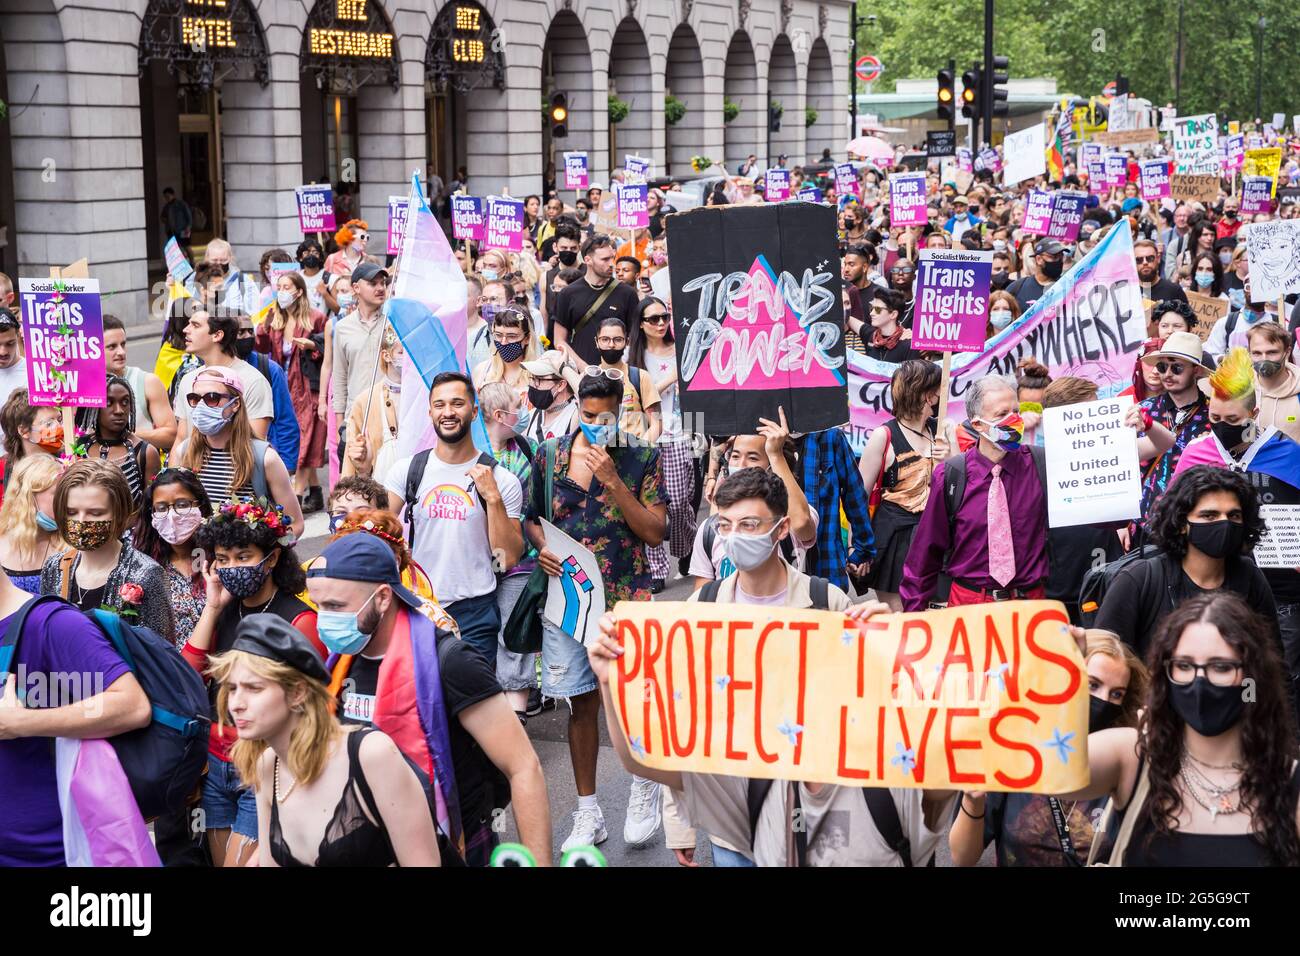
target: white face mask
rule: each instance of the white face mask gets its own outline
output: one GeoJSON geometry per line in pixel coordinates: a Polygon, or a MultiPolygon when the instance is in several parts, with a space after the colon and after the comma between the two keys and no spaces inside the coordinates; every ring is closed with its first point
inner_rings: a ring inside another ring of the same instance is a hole
{"type": "Polygon", "coordinates": [[[750,535],[735,531],[723,537],[724,553],[740,571],[752,571],[763,565],[771,556],[775,548],[781,523],[779,520],[772,530],[766,534],[750,535]]]}

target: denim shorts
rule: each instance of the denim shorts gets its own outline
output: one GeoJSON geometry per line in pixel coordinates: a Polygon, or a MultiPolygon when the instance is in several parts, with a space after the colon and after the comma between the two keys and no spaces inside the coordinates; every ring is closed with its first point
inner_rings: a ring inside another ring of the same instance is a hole
{"type": "Polygon", "coordinates": [[[471,645],[486,661],[495,666],[499,633],[502,625],[497,596],[495,591],[484,595],[462,599],[444,605],[444,609],[456,621],[462,640],[471,645]]]}
{"type": "Polygon", "coordinates": [[[714,867],[737,868],[756,868],[756,863],[737,851],[726,848],[711,841],[711,850],[714,867]]]}
{"type": "Polygon", "coordinates": [[[502,624],[502,628],[496,651],[496,671],[497,681],[505,691],[530,690],[537,686],[535,653],[521,654],[508,651],[504,644],[504,628],[529,579],[529,574],[517,574],[503,578],[498,585],[497,596],[502,624]]]}
{"type": "Polygon", "coordinates": [[[566,700],[596,690],[598,683],[589,663],[585,646],[544,619],[543,623],[542,670],[541,690],[544,697],[566,700]]]}
{"type": "Polygon", "coordinates": [[[234,765],[208,754],[208,772],[204,779],[201,802],[206,830],[230,829],[242,836],[254,840],[258,838],[256,796],[251,788],[245,788],[234,765]]]}

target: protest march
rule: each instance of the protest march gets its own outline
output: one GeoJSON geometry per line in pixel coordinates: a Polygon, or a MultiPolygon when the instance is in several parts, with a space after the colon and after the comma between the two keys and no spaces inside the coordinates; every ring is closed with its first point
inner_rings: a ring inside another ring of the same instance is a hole
{"type": "MultiPolygon", "coordinates": [[[[1107,92],[1109,123],[1079,97],[1010,116],[988,141],[978,124],[859,128],[785,156],[780,122],[818,128],[811,99],[745,89],[770,115],[769,147],[736,163],[692,151],[688,164],[614,117],[617,98],[650,95],[622,75],[597,139],[554,133],[561,101],[543,99],[550,163],[529,195],[496,167],[447,180],[419,166],[361,193],[278,169],[260,194],[288,228],[195,238],[165,218],[152,309],[133,315],[95,244],[68,233],[74,263],[21,260],[0,290],[0,868],[655,867],[668,880],[691,868],[1109,868],[1300,866],[1300,116],[1245,117],[1107,92]]],[[[64,910],[84,914],[87,888],[66,880],[64,910]]],[[[364,96],[347,122],[368,128],[364,96]]],[[[233,124],[257,111],[226,103],[233,124]]],[[[572,69],[548,53],[547,77],[572,69]]],[[[492,110],[474,101],[470,130],[492,110]]]]}

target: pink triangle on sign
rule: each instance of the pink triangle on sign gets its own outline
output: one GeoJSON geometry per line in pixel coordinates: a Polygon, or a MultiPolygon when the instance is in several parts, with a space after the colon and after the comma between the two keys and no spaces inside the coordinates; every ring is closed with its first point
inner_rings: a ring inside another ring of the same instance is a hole
{"type": "Polygon", "coordinates": [[[816,358],[806,353],[807,336],[801,336],[800,359],[788,371],[779,367],[780,359],[788,353],[780,347],[788,335],[802,332],[798,315],[780,290],[777,278],[764,256],[758,255],[749,270],[751,285],[747,291],[733,299],[719,335],[687,387],[689,391],[734,391],[739,389],[761,391],[793,387],[806,388],[843,386],[845,381],[839,370],[825,368],[816,358]],[[716,362],[729,380],[720,382],[714,368],[716,362]]]}

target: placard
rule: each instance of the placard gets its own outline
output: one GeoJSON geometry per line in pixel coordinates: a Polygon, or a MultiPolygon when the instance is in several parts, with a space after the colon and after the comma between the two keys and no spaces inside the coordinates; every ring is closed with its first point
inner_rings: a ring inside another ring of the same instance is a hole
{"type": "Polygon", "coordinates": [[[958,147],[956,151],[959,169],[963,172],[968,173],[973,173],[973,166],[972,153],[970,149],[965,147],[958,147]]]}
{"type": "Polygon", "coordinates": [[[1142,197],[1146,202],[1156,202],[1171,195],[1171,162],[1167,159],[1151,159],[1140,162],[1139,166],[1142,197]]]}
{"type": "Polygon", "coordinates": [[[1300,292],[1300,219],[1272,220],[1250,224],[1242,227],[1241,233],[1245,233],[1248,263],[1248,274],[1254,300],[1258,302],[1273,302],[1285,295],[1300,292]]]}
{"type": "Polygon", "coordinates": [[[316,232],[333,232],[337,228],[333,204],[332,187],[328,184],[311,184],[297,187],[296,192],[300,230],[304,234],[316,232]]]}
{"type": "Polygon", "coordinates": [[[804,202],[819,203],[823,202],[823,196],[822,192],[819,188],[812,186],[806,186],[799,189],[796,195],[797,199],[804,202]]]}
{"type": "Polygon", "coordinates": [[[629,154],[625,158],[625,182],[632,184],[646,182],[651,176],[652,163],[650,159],[629,154]]]}
{"type": "Polygon", "coordinates": [[[453,233],[454,238],[462,240],[482,241],[486,236],[487,225],[484,200],[480,197],[454,194],[450,196],[453,233]]]}
{"type": "Polygon", "coordinates": [[[561,565],[561,575],[548,577],[548,588],[543,617],[550,623],[580,643],[585,644],[598,633],[598,623],[605,610],[605,589],[597,558],[590,550],[547,520],[539,519],[545,536],[546,548],[556,555],[561,565]]]}
{"type": "Polygon", "coordinates": [[[645,182],[636,183],[614,184],[617,196],[618,224],[619,229],[634,229],[645,228],[649,226],[648,205],[648,187],[645,182]]]}
{"type": "Polygon", "coordinates": [[[769,202],[780,202],[789,199],[791,190],[790,170],[778,166],[765,170],[764,199],[769,202]]]}
{"type": "Polygon", "coordinates": [[[1127,180],[1127,157],[1121,153],[1109,153],[1104,156],[1106,181],[1109,188],[1121,189],[1127,180]]]}
{"type": "Polygon", "coordinates": [[[1280,147],[1246,150],[1242,171],[1243,177],[1267,177],[1270,182],[1270,197],[1275,186],[1281,163],[1282,151],[1280,147]]]}
{"type": "Polygon", "coordinates": [[[184,284],[195,271],[193,265],[188,261],[175,236],[170,236],[164,246],[165,260],[169,276],[177,283],[184,284]]]}
{"type": "Polygon", "coordinates": [[[987,170],[995,174],[999,172],[1003,169],[1003,160],[995,148],[991,147],[985,147],[979,151],[978,157],[980,165],[976,168],[987,170]]]}
{"type": "Polygon", "coordinates": [[[396,255],[400,254],[408,216],[408,196],[389,196],[388,201],[388,223],[386,249],[386,255],[396,255]]]}
{"type": "Polygon", "coordinates": [[[1280,505],[1261,505],[1259,511],[1267,529],[1254,547],[1253,557],[1256,567],[1292,569],[1300,568],[1300,507],[1280,505]]]}
{"type": "Polygon", "coordinates": [[[912,330],[912,349],[919,351],[983,352],[985,346],[993,251],[922,249],[918,255],[912,330]]]}
{"type": "Polygon", "coordinates": [[[563,156],[565,164],[565,188],[573,190],[585,190],[589,188],[589,178],[588,155],[584,152],[565,152],[563,156]]]}
{"type": "Polygon", "coordinates": [[[1108,109],[1107,122],[1107,131],[1112,134],[1132,130],[1136,117],[1129,111],[1129,97],[1125,95],[1118,95],[1111,99],[1108,109]]]}
{"type": "Polygon", "coordinates": [[[889,177],[890,225],[895,227],[925,226],[928,222],[928,213],[926,191],[926,173],[922,172],[894,173],[889,177]]]}
{"type": "Polygon", "coordinates": [[[1089,157],[1087,164],[1088,186],[1089,192],[1096,195],[1105,195],[1109,188],[1107,177],[1105,160],[1104,156],[1089,157]]]}
{"type": "Polygon", "coordinates": [[[835,174],[835,186],[838,196],[851,196],[855,198],[859,198],[859,181],[857,171],[852,163],[839,163],[834,166],[835,174]]]}
{"type": "Polygon", "coordinates": [[[75,408],[106,406],[106,368],[101,300],[98,279],[64,277],[60,279],[19,278],[20,311],[27,372],[28,404],[32,406],[53,406],[75,408]]]}
{"type": "Polygon", "coordinates": [[[1045,238],[1058,240],[1068,245],[1076,240],[1082,221],[1084,208],[1087,200],[1086,194],[1072,191],[1058,191],[1053,200],[1051,220],[1045,238]]]}
{"type": "Polygon", "coordinates": [[[1242,180],[1239,212],[1242,217],[1271,212],[1273,180],[1265,176],[1245,176],[1242,180]]]}
{"type": "Polygon", "coordinates": [[[1051,221],[1054,193],[1045,189],[1033,189],[1027,194],[1024,206],[1024,214],[1021,226],[1022,232],[1028,235],[1043,236],[1048,231],[1051,221]]]}
{"type": "Polygon", "coordinates": [[[488,196],[487,201],[487,223],[483,241],[484,247],[490,249],[495,248],[513,252],[521,251],[523,235],[526,231],[526,220],[524,202],[504,197],[488,196]]]}
{"type": "Polygon", "coordinates": [[[926,152],[928,157],[935,158],[954,156],[956,152],[956,130],[927,130],[926,135],[926,152]]]}
{"type": "Polygon", "coordinates": [[[1140,516],[1141,477],[1135,432],[1123,422],[1133,400],[1127,397],[1046,408],[1042,412],[1047,475],[1049,528],[1058,528],[1126,520],[1140,516]]]}
{"type": "Polygon", "coordinates": [[[1217,201],[1220,189],[1220,176],[1216,173],[1211,175],[1175,173],[1170,176],[1170,195],[1175,200],[1211,203],[1217,201]]]}
{"type": "Polygon", "coordinates": [[[1098,160],[1102,159],[1104,152],[1102,145],[1094,141],[1090,141],[1080,144],[1078,155],[1078,165],[1086,169],[1093,160],[1098,160]]]}
{"type": "Polygon", "coordinates": [[[625,651],[610,667],[611,706],[636,760],[653,769],[856,786],[1067,793],[1087,784],[1088,684],[1085,665],[1060,602],[1013,601],[876,617],[861,625],[831,611],[691,602],[618,602],[616,636],[625,651]]]}
{"type": "Polygon", "coordinates": [[[1003,143],[1003,157],[1004,161],[1003,176],[1004,183],[1008,186],[1045,174],[1046,170],[1045,135],[1043,124],[1039,123],[1017,132],[1008,134],[1003,143]]]}
{"type": "Polygon", "coordinates": [[[1122,146],[1139,145],[1158,142],[1160,138],[1160,131],[1152,126],[1147,128],[1133,129],[1122,131],[1112,131],[1098,133],[1095,138],[1096,142],[1104,146],[1122,146]]]}
{"type": "Polygon", "coordinates": [[[668,238],[680,406],[694,432],[708,434],[754,434],[761,417],[776,421],[782,407],[791,431],[811,432],[841,425],[849,420],[836,216],[833,207],[803,202],[699,208],[674,216],[668,238]]]}
{"type": "Polygon", "coordinates": [[[1278,189],[1277,193],[1277,197],[1280,209],[1300,203],[1300,187],[1287,187],[1278,189]]]}
{"type": "Polygon", "coordinates": [[[1226,316],[1231,305],[1227,300],[1216,297],[1188,291],[1186,295],[1188,304],[1195,314],[1197,319],[1196,324],[1192,330],[1200,337],[1203,342],[1207,340],[1215,324],[1226,316]]]}
{"type": "Polygon", "coordinates": [[[1209,174],[1218,175],[1219,168],[1217,138],[1218,128],[1216,116],[1212,113],[1186,117],[1178,117],[1174,122],[1174,151],[1176,162],[1176,172],[1183,174],[1209,174]]]}

